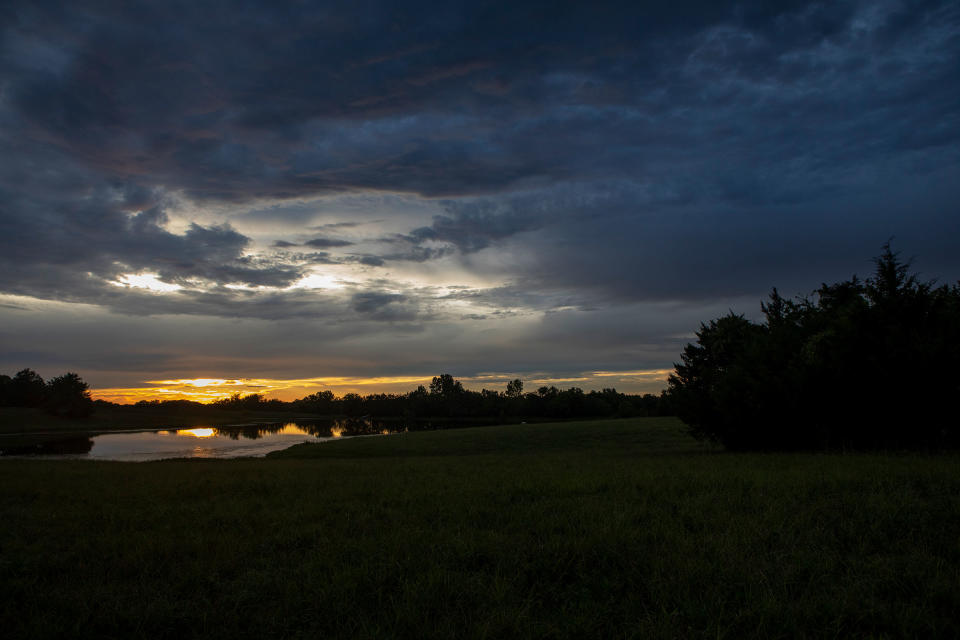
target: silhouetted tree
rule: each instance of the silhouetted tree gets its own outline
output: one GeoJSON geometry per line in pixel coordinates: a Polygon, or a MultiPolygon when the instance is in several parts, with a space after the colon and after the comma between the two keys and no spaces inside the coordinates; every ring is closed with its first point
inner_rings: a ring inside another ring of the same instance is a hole
{"type": "Polygon", "coordinates": [[[12,380],[10,376],[4,374],[0,374],[0,406],[9,406],[10,402],[10,387],[12,380]]]}
{"type": "Polygon", "coordinates": [[[430,393],[433,395],[439,395],[446,398],[452,397],[462,393],[464,391],[461,383],[453,378],[450,374],[442,374],[433,378],[430,385],[430,393]]]}
{"type": "Polygon", "coordinates": [[[25,368],[16,373],[9,384],[9,401],[11,406],[30,407],[39,407],[44,403],[47,389],[42,377],[31,369],[25,368]]]}
{"type": "Polygon", "coordinates": [[[47,389],[45,405],[48,412],[58,416],[75,418],[86,417],[93,413],[94,406],[90,394],[88,384],[81,379],[79,375],[69,372],[63,375],[53,378],[47,384],[47,389]]]}
{"type": "Polygon", "coordinates": [[[693,434],[739,449],[870,448],[952,446],[959,443],[953,405],[960,392],[960,287],[935,287],[909,274],[909,263],[902,263],[887,243],[875,261],[875,274],[863,282],[857,278],[821,287],[809,297],[787,302],[775,289],[762,308],[766,322],[757,324],[732,314],[700,326],[697,344],[687,345],[670,381],[670,400],[693,434]]]}
{"type": "Polygon", "coordinates": [[[509,398],[520,398],[523,393],[523,382],[519,379],[515,379],[508,382],[506,389],[506,396],[509,398]]]}
{"type": "Polygon", "coordinates": [[[406,396],[402,404],[402,410],[398,413],[408,420],[412,420],[426,416],[429,410],[429,395],[426,389],[423,385],[419,385],[416,390],[409,392],[406,396]]]}
{"type": "Polygon", "coordinates": [[[300,409],[322,414],[333,414],[335,406],[335,396],[333,392],[329,390],[326,390],[309,395],[293,403],[300,409]]]}
{"type": "Polygon", "coordinates": [[[363,398],[359,395],[355,393],[347,393],[342,399],[343,413],[350,417],[355,417],[363,415],[363,398]]]}
{"type": "Polygon", "coordinates": [[[442,374],[433,378],[430,385],[430,399],[434,415],[451,417],[462,414],[462,400],[465,393],[461,383],[453,378],[450,374],[442,374]]]}

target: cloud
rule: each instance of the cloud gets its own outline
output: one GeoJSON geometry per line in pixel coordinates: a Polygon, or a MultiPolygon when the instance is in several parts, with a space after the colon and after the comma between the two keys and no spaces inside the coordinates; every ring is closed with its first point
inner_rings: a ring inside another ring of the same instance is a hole
{"type": "Polygon", "coordinates": [[[408,296],[401,294],[376,291],[366,291],[352,295],[352,309],[362,316],[377,320],[395,321],[400,320],[414,320],[418,315],[418,306],[408,296]]]}
{"type": "Polygon", "coordinates": [[[376,256],[366,255],[357,258],[357,261],[361,264],[368,266],[377,267],[382,266],[386,263],[384,259],[376,256]]]}
{"type": "Polygon", "coordinates": [[[426,241],[449,242],[466,254],[486,248],[495,242],[524,231],[535,229],[543,223],[543,219],[531,210],[521,208],[515,204],[507,208],[501,207],[494,201],[449,202],[447,206],[449,215],[435,216],[432,225],[415,229],[408,235],[411,241],[418,244],[426,241]]]}
{"type": "Polygon", "coordinates": [[[354,243],[346,240],[320,237],[308,240],[303,243],[305,245],[317,248],[335,248],[349,246],[353,245],[354,243]]]}
{"type": "Polygon", "coordinates": [[[350,221],[351,222],[342,222],[330,223],[309,227],[310,230],[318,231],[329,230],[350,229],[362,226],[366,223],[350,221]]]}
{"type": "Polygon", "coordinates": [[[45,171],[28,172],[13,163],[0,163],[4,200],[0,225],[2,232],[0,266],[10,277],[0,284],[4,292],[80,300],[107,294],[111,282],[126,273],[152,272],[165,282],[186,286],[199,281],[220,284],[281,287],[290,285],[302,276],[302,270],[296,266],[245,253],[251,240],[227,224],[205,226],[191,222],[181,234],[166,230],[168,203],[161,191],[127,185],[120,189],[53,154],[45,171]]]}
{"type": "MultiPolygon", "coordinates": [[[[9,115],[31,137],[52,145],[112,178],[180,188],[195,199],[237,201],[268,197],[278,199],[350,189],[379,189],[457,196],[528,186],[531,181],[643,177],[666,159],[695,150],[708,159],[732,144],[735,164],[785,157],[768,143],[773,138],[796,149],[804,140],[825,143],[855,139],[850,128],[883,133],[866,137],[874,143],[821,148],[828,156],[941,145],[956,137],[949,125],[929,135],[926,124],[953,112],[957,96],[948,55],[957,12],[946,2],[913,9],[908,20],[898,11],[860,9],[849,3],[779,5],[699,3],[691,14],[623,5],[608,13],[568,7],[543,14],[513,7],[506,22],[469,4],[453,5],[439,19],[432,7],[413,3],[397,14],[374,4],[367,19],[357,20],[338,10],[298,13],[296,20],[263,2],[229,28],[212,33],[206,27],[223,19],[206,8],[145,5],[137,9],[150,20],[149,26],[127,13],[101,13],[92,7],[49,15],[44,5],[18,7],[20,37],[7,40],[6,71],[9,115]],[[382,35],[395,20],[417,27],[382,35]],[[78,35],[63,43],[66,29],[78,35]],[[176,47],[165,34],[177,32],[176,47]],[[252,37],[265,48],[247,46],[252,37]]],[[[265,210],[274,218],[310,219],[309,206],[265,210]]]]}
{"type": "MultiPolygon", "coordinates": [[[[510,19],[467,3],[453,5],[439,17],[432,5],[412,3],[397,13],[375,3],[364,20],[336,8],[290,14],[265,3],[250,5],[245,18],[233,18],[229,29],[209,30],[225,18],[214,8],[145,4],[112,14],[87,5],[67,13],[39,3],[16,7],[19,37],[6,40],[5,90],[12,113],[26,132],[120,180],[137,176],[155,185],[178,186],[195,198],[234,201],[370,188],[453,195],[494,191],[533,180],[638,175],[664,144],[711,142],[770,130],[798,132],[868,105],[854,120],[867,125],[874,113],[890,124],[900,114],[897,133],[922,130],[923,112],[951,111],[957,94],[951,83],[935,84],[953,73],[943,52],[958,15],[948,2],[918,7],[902,25],[900,12],[859,10],[851,3],[777,5],[698,3],[685,14],[624,4],[607,13],[572,7],[543,12],[511,6],[510,19]],[[934,90],[922,102],[902,103],[903,97],[918,89],[934,90]],[[788,104],[794,117],[780,118],[788,104]]],[[[944,143],[947,127],[930,141],[915,135],[912,144],[944,143]]]]}
{"type": "MultiPolygon", "coordinates": [[[[379,291],[379,295],[355,299],[367,308],[338,323],[327,317],[296,316],[265,319],[242,317],[228,322],[216,317],[177,315],[133,316],[108,312],[97,306],[11,299],[29,308],[5,315],[0,334],[2,344],[33,345],[28,349],[0,351],[0,372],[11,373],[29,365],[45,377],[76,369],[94,387],[131,387],[148,380],[188,378],[313,378],[323,376],[433,376],[446,371],[460,377],[474,377],[486,372],[508,372],[529,380],[533,374],[578,377],[585,371],[628,371],[669,368],[684,340],[683,333],[691,334],[701,319],[725,313],[730,303],[711,305],[641,305],[590,312],[569,311],[543,316],[496,317],[485,320],[438,319],[427,328],[421,320],[386,322],[368,317],[372,314],[392,312],[391,307],[411,304],[409,291],[391,299],[390,292],[379,291]],[[62,331],[61,317],[70,314],[70,331],[62,331]]],[[[755,301],[733,303],[736,310],[754,311],[755,301]]]]}

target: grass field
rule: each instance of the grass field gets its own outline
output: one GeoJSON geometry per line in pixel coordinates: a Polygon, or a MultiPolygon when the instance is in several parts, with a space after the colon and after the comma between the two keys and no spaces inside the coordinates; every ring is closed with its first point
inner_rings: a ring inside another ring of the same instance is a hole
{"type": "Polygon", "coordinates": [[[607,422],[527,425],[413,433],[298,446],[264,460],[113,463],[0,460],[0,609],[5,637],[306,637],[412,638],[885,637],[960,637],[960,457],[953,455],[750,455],[712,451],[687,438],[673,419],[633,419],[607,422]]]}

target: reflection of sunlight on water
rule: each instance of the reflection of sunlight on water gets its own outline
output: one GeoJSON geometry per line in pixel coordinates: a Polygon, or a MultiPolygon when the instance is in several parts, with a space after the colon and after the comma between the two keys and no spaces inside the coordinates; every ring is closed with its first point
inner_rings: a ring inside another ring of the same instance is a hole
{"type": "Polygon", "coordinates": [[[192,429],[177,430],[177,435],[190,435],[199,438],[205,438],[210,437],[214,435],[214,429],[210,428],[196,428],[192,429]]]}
{"type": "MultiPolygon", "coordinates": [[[[394,422],[369,419],[338,419],[304,423],[290,422],[263,424],[239,424],[226,427],[198,427],[183,429],[159,429],[155,431],[131,430],[70,439],[68,444],[60,440],[45,442],[41,451],[40,445],[31,443],[27,455],[45,455],[61,457],[136,461],[194,457],[215,458],[256,457],[300,443],[403,432],[408,429],[394,422]]],[[[0,440],[0,455],[20,455],[9,453],[0,440]]]]}
{"type": "Polygon", "coordinates": [[[291,422],[285,424],[281,430],[277,432],[281,434],[302,435],[308,434],[308,432],[302,427],[296,423],[291,422]]]}

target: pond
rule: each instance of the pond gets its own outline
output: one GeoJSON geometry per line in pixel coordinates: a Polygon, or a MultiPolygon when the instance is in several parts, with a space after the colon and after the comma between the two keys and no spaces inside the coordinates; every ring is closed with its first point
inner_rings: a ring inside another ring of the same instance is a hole
{"type": "Polygon", "coordinates": [[[250,424],[221,427],[197,427],[186,429],[142,430],[79,435],[47,433],[25,440],[22,434],[15,436],[0,436],[0,456],[132,461],[144,461],[174,458],[221,458],[256,457],[300,443],[333,440],[340,438],[386,434],[404,430],[401,425],[366,419],[335,419],[319,422],[293,422],[270,424],[250,424]]]}

